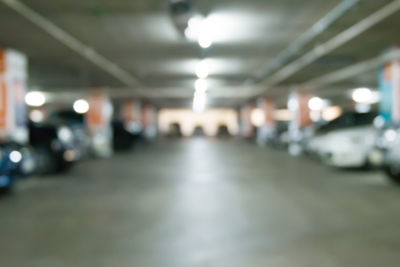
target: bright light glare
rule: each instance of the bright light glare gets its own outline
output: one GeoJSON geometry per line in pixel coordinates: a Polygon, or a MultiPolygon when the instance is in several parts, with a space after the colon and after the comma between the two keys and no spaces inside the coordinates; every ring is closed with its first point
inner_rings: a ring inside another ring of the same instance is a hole
{"type": "Polygon", "coordinates": [[[203,79],[198,79],[197,81],[196,79],[195,86],[196,92],[206,92],[208,89],[208,84],[207,80],[203,79]]]}
{"type": "Polygon", "coordinates": [[[38,123],[43,121],[44,119],[44,113],[40,110],[32,110],[29,115],[30,119],[34,122],[38,123]]]}
{"type": "Polygon", "coordinates": [[[325,104],[324,100],[318,97],[314,97],[310,99],[308,103],[308,107],[313,111],[320,111],[324,108],[325,104]]]}
{"type": "Polygon", "coordinates": [[[18,163],[22,160],[22,156],[21,152],[14,150],[16,151],[12,151],[9,156],[9,159],[14,163],[18,163]]]}
{"type": "Polygon", "coordinates": [[[396,140],[397,136],[397,132],[393,129],[388,129],[390,130],[387,130],[384,134],[385,139],[390,142],[394,142],[396,140]]]}
{"type": "Polygon", "coordinates": [[[206,93],[204,92],[196,91],[194,95],[193,106],[193,110],[198,113],[202,112],[205,110],[206,104],[206,93]]]}
{"type": "Polygon", "coordinates": [[[261,109],[254,109],[251,113],[251,122],[254,126],[259,127],[261,127],[265,122],[265,115],[263,110],[261,109]]]}
{"type": "Polygon", "coordinates": [[[36,92],[30,92],[26,94],[25,99],[26,104],[30,106],[37,107],[43,106],[46,102],[46,98],[44,94],[45,93],[34,91],[36,92]]]}
{"type": "Polygon", "coordinates": [[[191,18],[188,23],[188,27],[186,28],[185,33],[186,38],[192,41],[197,41],[199,38],[199,34],[201,30],[202,24],[204,22],[204,18],[202,16],[198,16],[198,15],[191,18]]]}
{"type": "Polygon", "coordinates": [[[196,74],[198,78],[203,79],[207,78],[209,75],[209,67],[208,63],[204,60],[198,63],[196,67],[196,74]]]}
{"type": "Polygon", "coordinates": [[[188,25],[185,31],[185,35],[188,40],[194,41],[198,41],[198,42],[200,46],[201,47],[205,49],[210,47],[213,43],[213,37],[212,24],[206,19],[201,16],[196,15],[189,20],[188,25]]]}
{"type": "Polygon", "coordinates": [[[339,106],[332,106],[325,108],[322,112],[322,119],[325,121],[329,122],[334,120],[341,116],[343,113],[343,109],[339,106]]]}
{"type": "Polygon", "coordinates": [[[380,96],[378,92],[374,92],[367,88],[358,88],[353,91],[352,96],[353,100],[357,103],[371,104],[374,103],[379,102],[379,100],[380,96]]]}
{"type": "Polygon", "coordinates": [[[66,127],[61,127],[58,132],[58,135],[59,139],[65,142],[70,142],[73,137],[73,135],[70,129],[66,127]]]}
{"type": "Polygon", "coordinates": [[[75,101],[73,105],[73,108],[76,113],[83,114],[88,112],[89,110],[89,105],[87,101],[83,99],[81,99],[76,101],[75,101]]]}
{"type": "Polygon", "coordinates": [[[210,32],[207,28],[203,28],[201,32],[200,33],[198,42],[199,42],[200,47],[206,49],[212,46],[213,42],[213,40],[212,36],[210,32]]]}

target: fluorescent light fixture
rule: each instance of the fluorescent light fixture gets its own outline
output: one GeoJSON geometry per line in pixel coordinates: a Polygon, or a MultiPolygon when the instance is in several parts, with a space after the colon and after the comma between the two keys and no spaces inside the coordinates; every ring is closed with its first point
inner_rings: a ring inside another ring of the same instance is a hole
{"type": "Polygon", "coordinates": [[[308,105],[308,107],[313,111],[320,111],[326,106],[325,101],[318,97],[313,97],[309,100],[308,105]]]}
{"type": "Polygon", "coordinates": [[[256,109],[254,109],[251,113],[251,122],[254,126],[259,127],[263,126],[265,122],[265,115],[263,110],[258,108],[256,109]]]}
{"type": "Polygon", "coordinates": [[[73,108],[76,113],[80,114],[84,114],[88,112],[89,110],[89,105],[87,101],[83,99],[78,99],[80,100],[75,101],[73,105],[73,108]]]}
{"type": "Polygon", "coordinates": [[[208,89],[208,83],[206,79],[197,79],[195,83],[195,88],[196,92],[206,92],[208,89]]]}
{"type": "Polygon", "coordinates": [[[193,17],[188,21],[188,25],[185,31],[185,35],[188,40],[194,41],[198,41],[200,47],[204,48],[209,48],[213,43],[213,37],[212,24],[207,21],[207,19],[206,19],[201,16],[197,15],[193,17]]]}
{"type": "Polygon", "coordinates": [[[211,31],[208,30],[208,27],[203,27],[199,35],[198,42],[200,46],[201,47],[205,49],[206,49],[212,46],[213,42],[213,40],[212,36],[211,31]]]}
{"type": "Polygon", "coordinates": [[[352,97],[352,99],[355,101],[353,102],[364,104],[371,104],[378,103],[380,100],[380,93],[372,90],[368,88],[360,88],[353,90],[352,97]]]}
{"type": "Polygon", "coordinates": [[[43,106],[46,102],[46,98],[44,93],[36,91],[34,91],[26,94],[25,99],[26,104],[33,107],[38,107],[43,106]]]}
{"type": "Polygon", "coordinates": [[[198,78],[203,79],[207,78],[209,75],[209,66],[207,62],[208,61],[203,60],[199,62],[196,67],[196,74],[198,78]]]}
{"type": "Polygon", "coordinates": [[[205,110],[207,97],[205,92],[196,91],[194,95],[193,104],[193,110],[198,113],[202,112],[205,110]]]}

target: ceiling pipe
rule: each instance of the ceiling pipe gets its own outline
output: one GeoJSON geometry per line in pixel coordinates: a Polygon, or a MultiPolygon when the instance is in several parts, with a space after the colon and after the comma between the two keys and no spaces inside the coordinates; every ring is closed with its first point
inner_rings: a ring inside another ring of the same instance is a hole
{"type": "Polygon", "coordinates": [[[64,30],[59,27],[49,20],[18,0],[0,0],[9,7],[28,20],[40,28],[54,38],[66,46],[98,67],[111,75],[125,85],[132,88],[141,95],[145,96],[150,93],[146,90],[140,89],[141,85],[139,81],[131,74],[122,68],[117,64],[98,53],[95,49],[85,44],[64,30]]]}
{"type": "Polygon", "coordinates": [[[380,56],[361,62],[331,73],[322,76],[311,80],[307,82],[300,86],[303,90],[316,90],[328,85],[343,81],[356,76],[378,68],[382,66],[386,63],[391,61],[400,59],[400,49],[395,49],[380,56]]]}
{"type": "Polygon", "coordinates": [[[385,6],[349,28],[346,30],[340,33],[323,44],[318,46],[298,59],[284,67],[263,82],[264,87],[259,87],[249,92],[249,97],[254,97],[264,93],[265,91],[281,82],[285,80],[305,67],[355,38],[400,10],[400,0],[395,0],[385,6]]]}
{"type": "Polygon", "coordinates": [[[316,38],[326,31],[332,24],[336,22],[344,15],[360,2],[360,0],[344,0],[310,28],[305,32],[298,38],[293,42],[275,58],[270,62],[261,67],[261,70],[256,74],[254,79],[250,82],[256,83],[262,81],[264,77],[267,77],[282,66],[287,63],[298,53],[309,44],[316,38]]]}

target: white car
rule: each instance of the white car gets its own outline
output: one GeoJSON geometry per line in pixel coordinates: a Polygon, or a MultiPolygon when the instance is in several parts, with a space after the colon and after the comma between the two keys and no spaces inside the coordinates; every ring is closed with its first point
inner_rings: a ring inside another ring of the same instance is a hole
{"type": "Polygon", "coordinates": [[[312,139],[308,142],[308,149],[311,153],[315,154],[325,163],[332,166],[343,168],[356,168],[368,166],[371,158],[371,154],[374,150],[376,131],[372,124],[375,115],[369,113],[365,114],[351,113],[347,113],[339,118],[322,127],[312,139]]]}

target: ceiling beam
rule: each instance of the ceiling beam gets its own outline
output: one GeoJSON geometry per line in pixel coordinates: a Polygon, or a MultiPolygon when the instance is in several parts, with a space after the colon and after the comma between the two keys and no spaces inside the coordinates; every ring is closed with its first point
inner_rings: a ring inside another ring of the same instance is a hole
{"type": "Polygon", "coordinates": [[[357,37],[379,23],[386,19],[400,10],[400,0],[394,0],[380,9],[354,25],[335,36],[323,44],[319,45],[296,60],[282,68],[274,74],[261,83],[265,86],[259,87],[249,92],[249,97],[254,97],[263,94],[274,86],[285,80],[320,58],[326,55],[357,37]]]}
{"type": "Polygon", "coordinates": [[[117,64],[97,52],[94,48],[87,45],[56,25],[51,21],[35,11],[23,3],[17,0],[0,0],[0,1],[37,26],[58,41],[98,67],[118,80],[123,84],[129,87],[141,95],[146,96],[149,91],[142,89],[143,86],[132,74],[125,70],[117,64]]]}
{"type": "Polygon", "coordinates": [[[336,22],[343,16],[360,2],[360,0],[343,0],[343,1],[317,22],[310,28],[305,32],[301,35],[276,57],[260,68],[260,71],[257,72],[253,81],[251,81],[255,83],[262,82],[264,77],[268,77],[275,71],[285,64],[289,62],[293,57],[309,44],[316,38],[324,33],[330,26],[336,22]]]}

